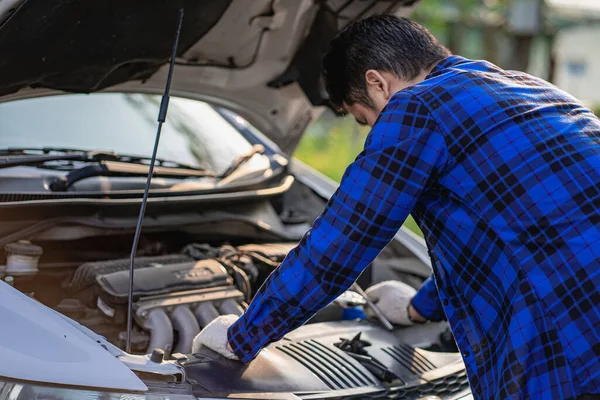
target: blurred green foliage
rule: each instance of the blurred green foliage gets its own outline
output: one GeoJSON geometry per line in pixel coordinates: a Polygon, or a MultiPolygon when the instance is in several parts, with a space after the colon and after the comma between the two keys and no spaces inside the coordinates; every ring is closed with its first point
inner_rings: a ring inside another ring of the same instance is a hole
{"type": "Polygon", "coordinates": [[[336,121],[328,116],[322,118],[311,125],[307,131],[294,155],[297,158],[334,180],[339,182],[347,166],[353,161],[363,148],[368,130],[361,127],[348,117],[340,118],[336,121]]]}
{"type": "MultiPolygon", "coordinates": [[[[366,137],[368,133],[368,128],[361,127],[350,117],[338,118],[330,114],[326,113],[310,125],[307,131],[294,155],[298,159],[339,183],[347,166],[352,163],[358,154],[362,151],[366,137]]],[[[421,236],[423,235],[413,218],[409,216],[404,226],[421,236]]]]}

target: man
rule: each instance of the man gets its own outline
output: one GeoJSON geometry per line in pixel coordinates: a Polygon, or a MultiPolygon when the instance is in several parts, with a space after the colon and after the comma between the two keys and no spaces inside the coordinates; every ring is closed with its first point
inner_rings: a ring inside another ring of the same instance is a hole
{"type": "Polygon", "coordinates": [[[600,121],[574,98],[543,81],[520,72],[505,71],[489,63],[453,56],[420,25],[391,16],[376,16],[350,25],[333,41],[324,62],[324,75],[332,103],[352,114],[359,123],[372,126],[363,151],[346,170],[340,186],[308,233],[260,289],[250,307],[240,318],[223,317],[208,327],[197,337],[195,348],[202,344],[247,363],[265,346],[302,324],[347,289],[395,235],[409,213],[414,215],[424,233],[433,263],[435,280],[428,279],[415,296],[401,282],[378,289],[398,303],[380,300],[397,321],[439,320],[447,316],[465,363],[473,392],[477,398],[526,398],[571,399],[600,393],[600,121]]]}

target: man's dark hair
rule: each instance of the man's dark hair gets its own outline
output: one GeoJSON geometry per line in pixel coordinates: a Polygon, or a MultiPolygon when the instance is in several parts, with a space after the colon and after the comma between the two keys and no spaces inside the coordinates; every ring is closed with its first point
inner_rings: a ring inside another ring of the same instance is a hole
{"type": "Polygon", "coordinates": [[[331,104],[336,108],[341,109],[344,103],[351,105],[358,102],[373,109],[372,103],[367,93],[365,74],[367,70],[372,69],[386,71],[403,80],[409,81],[415,78],[425,70],[451,54],[425,27],[407,19],[389,15],[376,15],[350,24],[339,33],[330,44],[329,49],[323,60],[323,70],[325,81],[331,104]]]}

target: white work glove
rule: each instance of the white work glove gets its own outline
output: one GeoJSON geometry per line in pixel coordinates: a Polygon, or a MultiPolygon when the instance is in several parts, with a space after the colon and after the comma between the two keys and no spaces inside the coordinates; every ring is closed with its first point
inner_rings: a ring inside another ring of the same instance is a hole
{"type": "Polygon", "coordinates": [[[192,353],[197,353],[203,345],[204,346],[214,351],[227,358],[234,360],[239,360],[239,358],[231,351],[227,348],[228,338],[227,340],[227,334],[228,328],[234,323],[236,322],[239,317],[235,315],[224,315],[218,317],[208,324],[194,339],[192,345],[192,353]]]}
{"type": "MultiPolygon", "coordinates": [[[[369,297],[378,307],[386,318],[393,324],[406,325],[412,325],[413,323],[409,318],[408,311],[408,307],[412,298],[416,295],[416,290],[410,286],[400,281],[384,281],[367,289],[365,292],[369,297]]],[[[366,314],[370,317],[376,316],[372,310],[367,305],[366,314]]]]}

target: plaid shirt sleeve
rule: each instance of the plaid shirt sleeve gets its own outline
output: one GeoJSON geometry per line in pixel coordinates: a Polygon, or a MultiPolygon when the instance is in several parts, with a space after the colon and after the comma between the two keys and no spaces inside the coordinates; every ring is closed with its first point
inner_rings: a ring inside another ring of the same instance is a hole
{"type": "Polygon", "coordinates": [[[430,276],[423,284],[410,303],[416,311],[422,316],[428,320],[433,321],[440,321],[446,318],[438,293],[437,287],[434,278],[430,276]]]}
{"type": "Polygon", "coordinates": [[[349,288],[362,272],[392,239],[407,217],[433,174],[441,170],[447,159],[447,151],[443,136],[436,131],[436,123],[426,106],[415,95],[401,91],[394,96],[382,112],[367,139],[364,150],[347,169],[337,190],[329,201],[324,211],[314,222],[312,229],[307,232],[297,247],[290,252],[279,268],[272,273],[258,292],[249,308],[228,331],[228,340],[235,354],[245,363],[253,359],[262,348],[299,326],[349,288]]]}

